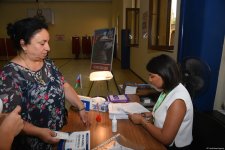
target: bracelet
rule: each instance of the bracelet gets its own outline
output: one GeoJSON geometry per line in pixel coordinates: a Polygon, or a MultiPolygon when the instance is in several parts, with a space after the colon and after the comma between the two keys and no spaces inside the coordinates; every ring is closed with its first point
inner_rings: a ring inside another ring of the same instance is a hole
{"type": "Polygon", "coordinates": [[[85,107],[82,108],[77,111],[79,111],[85,110],[85,107]]]}

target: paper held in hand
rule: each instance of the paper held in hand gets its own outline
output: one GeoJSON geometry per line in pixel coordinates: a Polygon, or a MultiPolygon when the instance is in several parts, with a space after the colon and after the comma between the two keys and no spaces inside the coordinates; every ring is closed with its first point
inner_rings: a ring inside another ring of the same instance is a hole
{"type": "Polygon", "coordinates": [[[109,118],[112,119],[113,119],[114,114],[116,118],[117,119],[128,119],[128,114],[139,113],[150,112],[150,111],[140,104],[136,102],[132,102],[130,103],[111,103],[108,105],[109,113],[109,118]]]}
{"type": "Polygon", "coordinates": [[[58,132],[60,135],[59,135],[62,140],[61,139],[58,145],[57,150],[90,150],[90,131],[79,131],[77,132],[68,133],[58,132]],[[67,134],[68,134],[68,137],[64,137],[67,134]],[[64,136],[62,137],[60,136],[64,136]]]}
{"type": "Polygon", "coordinates": [[[60,139],[64,139],[65,140],[69,139],[69,133],[57,131],[54,131],[56,134],[55,138],[60,139]]]}

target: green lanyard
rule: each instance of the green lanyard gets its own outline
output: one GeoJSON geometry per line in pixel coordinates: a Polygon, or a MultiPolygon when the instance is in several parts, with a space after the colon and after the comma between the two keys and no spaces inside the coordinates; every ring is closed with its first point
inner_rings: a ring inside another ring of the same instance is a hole
{"type": "Polygon", "coordinates": [[[153,109],[153,112],[155,112],[159,107],[164,100],[168,93],[162,92],[159,97],[153,109]]]}

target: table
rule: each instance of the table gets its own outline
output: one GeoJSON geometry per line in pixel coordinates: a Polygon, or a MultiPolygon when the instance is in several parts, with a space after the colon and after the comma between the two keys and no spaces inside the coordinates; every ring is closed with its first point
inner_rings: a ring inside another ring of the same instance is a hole
{"type": "MultiPolygon", "coordinates": [[[[97,122],[95,118],[98,114],[98,112],[96,111],[90,111],[88,112],[91,123],[92,123],[90,127],[85,127],[80,119],[79,114],[73,110],[75,109],[70,109],[68,112],[68,124],[63,127],[62,131],[67,132],[83,131],[90,130],[90,143],[91,149],[96,147],[102,143],[118,133],[120,133],[121,137],[125,140],[121,144],[128,147],[140,150],[144,149],[149,150],[149,149],[154,150],[162,150],[167,149],[155,139],[140,125],[136,125],[132,123],[129,119],[121,120],[117,120],[117,132],[113,133],[112,130],[112,122],[110,118],[109,120],[109,113],[107,112],[100,112],[101,118],[101,122],[97,122]]],[[[133,101],[137,101],[139,96],[135,95],[129,95],[128,97],[133,101]]]]}

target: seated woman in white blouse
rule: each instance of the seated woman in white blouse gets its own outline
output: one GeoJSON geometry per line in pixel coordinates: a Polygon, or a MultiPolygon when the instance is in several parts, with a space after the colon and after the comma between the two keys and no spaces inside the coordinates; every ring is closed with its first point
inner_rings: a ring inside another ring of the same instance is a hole
{"type": "Polygon", "coordinates": [[[155,57],[149,61],[146,67],[149,73],[149,82],[156,90],[161,91],[161,93],[151,113],[139,114],[130,114],[129,117],[135,124],[140,124],[144,126],[153,137],[163,144],[169,149],[189,149],[193,139],[192,135],[193,117],[193,107],[191,98],[186,88],[182,85],[181,80],[181,74],[178,66],[176,62],[172,58],[164,54],[159,56],[155,57]],[[147,120],[145,119],[151,117],[152,117],[152,121],[147,120]]]}

